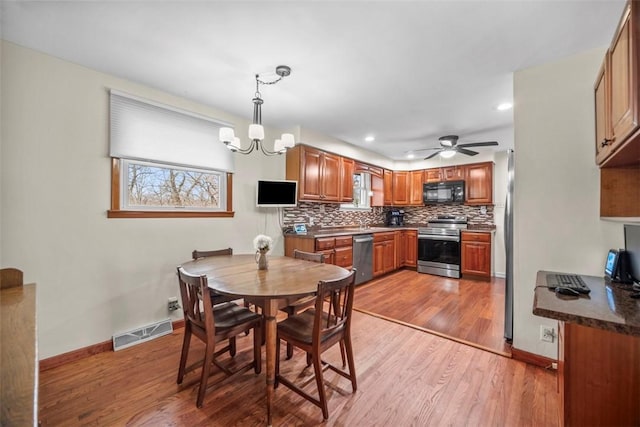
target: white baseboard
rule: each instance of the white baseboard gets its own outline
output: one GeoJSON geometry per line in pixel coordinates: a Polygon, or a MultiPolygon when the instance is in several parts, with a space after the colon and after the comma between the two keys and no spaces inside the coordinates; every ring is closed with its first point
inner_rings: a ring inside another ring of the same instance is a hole
{"type": "Polygon", "coordinates": [[[494,277],[500,278],[504,278],[506,277],[506,273],[504,272],[495,272],[494,275],[494,277]]]}

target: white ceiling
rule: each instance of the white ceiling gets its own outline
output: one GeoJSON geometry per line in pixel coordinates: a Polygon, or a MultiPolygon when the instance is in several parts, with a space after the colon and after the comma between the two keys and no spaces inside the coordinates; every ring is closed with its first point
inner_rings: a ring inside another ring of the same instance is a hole
{"type": "Polygon", "coordinates": [[[276,65],[285,64],[292,68],[292,75],[274,86],[262,86],[264,125],[287,129],[300,125],[399,160],[410,150],[437,146],[439,135],[460,134],[460,143],[497,138],[502,148],[511,145],[512,112],[499,112],[494,108],[501,102],[512,100],[512,74],[516,70],[548,62],[595,47],[608,47],[626,0],[590,1],[514,1],[388,1],[277,2],[215,1],[70,1],[2,1],[2,37],[12,42],[209,105],[246,118],[251,118],[256,73],[272,73],[276,65]],[[363,137],[375,134],[376,142],[366,143],[363,137]]]}

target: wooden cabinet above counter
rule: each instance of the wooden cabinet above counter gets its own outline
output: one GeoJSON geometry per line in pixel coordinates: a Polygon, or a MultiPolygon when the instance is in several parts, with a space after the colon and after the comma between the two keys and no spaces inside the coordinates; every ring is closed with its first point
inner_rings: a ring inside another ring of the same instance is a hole
{"type": "Polygon", "coordinates": [[[298,181],[298,201],[305,201],[335,203],[349,203],[353,201],[353,173],[369,173],[372,178],[371,185],[372,195],[371,206],[423,206],[423,184],[432,182],[465,180],[466,192],[465,205],[489,205],[493,203],[493,162],[487,162],[408,171],[393,171],[304,145],[298,145],[286,152],[286,179],[298,181]]]}
{"type": "Polygon", "coordinates": [[[623,218],[640,217],[640,199],[639,195],[640,181],[640,1],[628,1],[610,46],[605,56],[594,85],[595,117],[595,161],[600,167],[600,217],[623,218]]]}

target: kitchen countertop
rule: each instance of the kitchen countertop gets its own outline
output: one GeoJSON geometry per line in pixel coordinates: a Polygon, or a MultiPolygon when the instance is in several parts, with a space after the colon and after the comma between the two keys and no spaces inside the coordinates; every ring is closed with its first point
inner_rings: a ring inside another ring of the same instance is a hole
{"type": "Polygon", "coordinates": [[[556,296],[555,292],[546,288],[546,274],[556,272],[538,271],[536,279],[536,287],[534,293],[533,314],[544,317],[595,328],[602,329],[627,335],[640,336],[640,299],[632,299],[629,295],[631,291],[631,285],[606,282],[603,277],[591,276],[581,276],[591,290],[590,294],[578,297],[564,296],[556,296]]]}
{"type": "MultiPolygon", "coordinates": [[[[385,232],[390,232],[402,230],[416,230],[425,226],[423,225],[408,224],[404,226],[389,227],[385,226],[372,226],[368,228],[361,228],[357,226],[317,228],[311,228],[304,234],[297,234],[293,232],[285,233],[285,236],[294,236],[302,238],[334,237],[385,232]]],[[[493,233],[495,233],[496,229],[495,225],[479,225],[469,224],[467,231],[493,233]]]]}
{"type": "Polygon", "coordinates": [[[418,230],[417,226],[390,227],[378,226],[374,226],[367,228],[362,228],[355,226],[357,227],[346,227],[324,228],[307,230],[309,231],[304,234],[286,233],[285,236],[294,236],[302,238],[332,237],[336,237],[350,235],[355,235],[397,231],[402,230],[418,230]]]}

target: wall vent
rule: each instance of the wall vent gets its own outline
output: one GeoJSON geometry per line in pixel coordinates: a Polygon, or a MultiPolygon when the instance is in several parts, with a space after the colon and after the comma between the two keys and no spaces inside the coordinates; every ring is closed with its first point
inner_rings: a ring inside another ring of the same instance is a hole
{"type": "Polygon", "coordinates": [[[118,334],[113,336],[113,345],[114,351],[116,351],[144,342],[172,333],[173,329],[170,319],[165,320],[148,325],[126,332],[118,334]]]}

